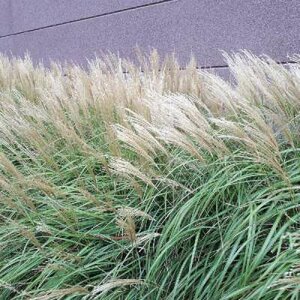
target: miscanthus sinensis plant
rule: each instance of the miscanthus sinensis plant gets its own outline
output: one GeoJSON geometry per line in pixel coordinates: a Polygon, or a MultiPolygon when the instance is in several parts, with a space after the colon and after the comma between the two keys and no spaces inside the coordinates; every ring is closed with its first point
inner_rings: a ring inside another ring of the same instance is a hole
{"type": "Polygon", "coordinates": [[[226,56],[234,81],[228,82],[211,73],[198,70],[194,59],[182,70],[173,55],[161,61],[154,51],[150,56],[141,57],[139,67],[128,61],[111,56],[91,61],[87,70],[74,66],[63,66],[53,63],[51,67],[34,66],[28,56],[23,59],[0,57],[0,299],[140,299],[184,299],[298,299],[300,284],[300,119],[300,56],[293,57],[295,63],[288,66],[279,65],[269,58],[258,58],[248,53],[226,56]]]}

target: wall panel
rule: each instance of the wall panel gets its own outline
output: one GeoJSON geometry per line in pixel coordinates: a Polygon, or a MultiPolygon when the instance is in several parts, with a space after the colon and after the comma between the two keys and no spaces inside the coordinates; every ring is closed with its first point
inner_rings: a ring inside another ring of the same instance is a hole
{"type": "Polygon", "coordinates": [[[92,58],[95,53],[99,54],[102,50],[115,52],[125,57],[133,57],[134,47],[138,45],[145,49],[156,48],[163,54],[175,50],[182,64],[186,63],[191,53],[195,55],[201,66],[218,66],[224,64],[220,49],[228,52],[246,49],[258,54],[266,53],[278,61],[286,61],[286,56],[300,51],[299,25],[300,21],[300,1],[296,0],[285,1],[273,0],[250,0],[246,1],[234,0],[221,1],[217,0],[181,0],[147,7],[87,20],[40,30],[0,39],[0,45],[13,44],[12,52],[16,55],[22,55],[27,49],[35,60],[43,59],[47,63],[49,59],[60,60],[71,60],[84,64],[87,58],[92,58]]]}
{"type": "MultiPolygon", "coordinates": [[[[6,30],[0,35],[16,33],[39,28],[72,21],[97,15],[105,14],[138,6],[159,2],[161,0],[83,0],[21,0],[2,0],[3,3],[6,3],[2,11],[8,10],[6,7],[11,6],[13,22],[13,26],[8,30],[6,30]]],[[[9,14],[5,13],[3,17],[0,10],[0,16],[4,23],[9,23],[9,14]]],[[[0,8],[1,10],[1,1],[0,3],[0,8]]]]}
{"type": "Polygon", "coordinates": [[[12,30],[13,23],[12,10],[11,1],[9,0],[0,0],[0,36],[2,36],[10,33],[13,29],[12,30]]]}

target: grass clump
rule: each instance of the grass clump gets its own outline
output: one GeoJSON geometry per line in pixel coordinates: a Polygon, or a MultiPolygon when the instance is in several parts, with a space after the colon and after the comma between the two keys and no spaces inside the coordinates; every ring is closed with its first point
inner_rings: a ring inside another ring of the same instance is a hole
{"type": "Polygon", "coordinates": [[[300,193],[300,142],[299,131],[300,81],[299,57],[294,58],[295,64],[288,66],[279,65],[269,58],[258,58],[248,53],[225,57],[235,78],[234,83],[229,83],[210,73],[197,70],[194,60],[183,71],[173,56],[161,61],[154,51],[149,57],[142,58],[140,68],[128,61],[111,56],[90,62],[87,71],[75,65],[63,67],[55,63],[48,69],[40,65],[34,66],[28,57],[21,59],[0,56],[0,299],[9,299],[249,299],[299,299],[300,193]]]}

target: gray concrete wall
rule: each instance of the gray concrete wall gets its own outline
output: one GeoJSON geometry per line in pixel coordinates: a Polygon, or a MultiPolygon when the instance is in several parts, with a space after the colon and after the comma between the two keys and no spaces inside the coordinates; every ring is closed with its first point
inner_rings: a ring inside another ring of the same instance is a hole
{"type": "Polygon", "coordinates": [[[87,60],[104,51],[111,51],[119,54],[124,57],[134,57],[134,49],[137,45],[146,50],[156,47],[162,55],[175,50],[183,66],[187,62],[192,52],[196,57],[200,66],[211,66],[216,67],[223,66],[224,62],[220,50],[224,50],[228,52],[246,49],[258,54],[267,54],[279,62],[285,62],[288,55],[300,52],[300,0],[161,0],[15,0],[0,0],[0,52],[21,56],[28,51],[35,61],[42,60],[47,64],[49,60],[72,61],[84,64],[87,60]]]}

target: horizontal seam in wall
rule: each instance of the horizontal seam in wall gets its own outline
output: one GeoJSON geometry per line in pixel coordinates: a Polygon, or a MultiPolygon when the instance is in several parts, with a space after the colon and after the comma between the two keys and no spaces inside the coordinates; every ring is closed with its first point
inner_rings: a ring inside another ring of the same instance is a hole
{"type": "MultiPolygon", "coordinates": [[[[215,65],[211,66],[198,66],[197,65],[196,70],[206,70],[223,69],[230,69],[229,65],[215,65]]],[[[295,61],[275,61],[276,64],[280,65],[297,64],[297,62],[295,61]]],[[[180,67],[179,70],[182,71],[186,70],[188,68],[184,67],[180,67]]],[[[131,72],[127,71],[123,71],[124,74],[128,74],[131,72]]],[[[157,71],[161,72],[162,70],[160,69],[157,71]]],[[[141,70],[141,74],[142,73],[145,71],[141,70]]]]}
{"type": "MultiPolygon", "coordinates": [[[[201,69],[199,70],[206,69],[216,69],[229,68],[229,65],[223,64],[225,65],[219,65],[205,66],[201,66],[197,67],[197,69],[201,69]]],[[[280,65],[295,64],[298,62],[294,61],[276,61],[276,63],[280,65]]],[[[184,69],[186,68],[181,68],[184,69]]]]}
{"type": "Polygon", "coordinates": [[[33,32],[41,30],[55,27],[70,24],[93,19],[111,15],[135,10],[149,7],[172,2],[177,2],[181,0],[162,0],[157,2],[151,3],[147,3],[142,5],[131,7],[126,8],[114,11],[101,14],[93,15],[94,16],[85,17],[69,21],[62,22],[33,29],[30,29],[18,32],[8,34],[0,36],[0,39],[12,36],[21,35],[21,34],[33,32]]]}

